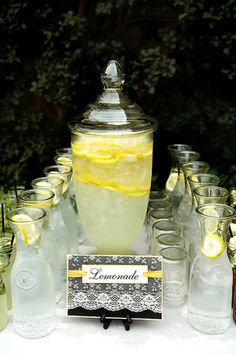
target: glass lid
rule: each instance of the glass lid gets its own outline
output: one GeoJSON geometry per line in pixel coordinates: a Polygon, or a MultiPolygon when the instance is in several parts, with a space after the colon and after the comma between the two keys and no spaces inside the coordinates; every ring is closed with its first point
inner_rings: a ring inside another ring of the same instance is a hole
{"type": "Polygon", "coordinates": [[[102,94],[98,97],[95,103],[88,105],[85,110],[79,118],[79,119],[70,124],[70,128],[73,134],[84,133],[112,133],[125,134],[132,133],[153,132],[157,127],[157,122],[152,118],[144,114],[141,108],[136,104],[130,101],[127,96],[123,93],[122,88],[124,81],[124,74],[120,65],[116,60],[110,60],[101,76],[101,80],[104,87],[102,94]]]}

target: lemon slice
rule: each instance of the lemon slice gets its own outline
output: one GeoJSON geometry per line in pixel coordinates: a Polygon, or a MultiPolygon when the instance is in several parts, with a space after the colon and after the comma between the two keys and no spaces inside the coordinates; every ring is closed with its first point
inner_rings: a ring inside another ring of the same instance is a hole
{"type": "MultiPolygon", "coordinates": [[[[205,226],[206,232],[210,234],[212,233],[216,233],[219,222],[218,220],[212,219],[208,218],[210,219],[205,220],[205,226]]],[[[208,208],[210,209],[205,209],[205,211],[206,215],[216,217],[218,217],[218,214],[216,210],[212,209],[208,208]]]]}
{"type": "Polygon", "coordinates": [[[183,181],[184,179],[184,174],[185,173],[181,172],[178,177],[179,182],[180,181],[183,181]]]}
{"type": "Polygon", "coordinates": [[[207,258],[214,259],[218,258],[224,251],[225,247],[224,242],[221,237],[213,233],[210,233],[204,238],[203,243],[201,247],[201,251],[207,258]]]}
{"type": "Polygon", "coordinates": [[[130,162],[132,162],[150,157],[152,154],[152,143],[140,144],[130,147],[130,145],[126,146],[121,146],[117,144],[110,143],[97,141],[98,142],[91,142],[87,145],[77,144],[72,144],[73,153],[77,156],[84,158],[89,159],[96,163],[105,164],[114,164],[118,162],[123,158],[130,162]]]}
{"type": "Polygon", "coordinates": [[[129,187],[131,188],[121,186],[115,183],[110,182],[110,183],[98,180],[92,179],[88,177],[87,178],[83,178],[77,175],[75,175],[75,179],[79,180],[81,182],[89,184],[93,184],[100,187],[108,189],[113,191],[120,192],[127,195],[127,196],[134,197],[140,197],[144,196],[148,194],[150,190],[149,188],[135,188],[135,186],[129,187]]]}
{"type": "Polygon", "coordinates": [[[236,223],[232,222],[231,221],[230,227],[233,235],[236,235],[236,223]]]}
{"type": "MultiPolygon", "coordinates": [[[[29,242],[28,231],[32,232],[33,230],[31,229],[35,226],[31,225],[22,225],[21,224],[17,225],[19,229],[19,230],[23,237],[23,241],[26,246],[29,242]]],[[[32,221],[32,218],[29,216],[25,214],[17,214],[12,217],[12,220],[15,222],[21,223],[22,221],[23,223],[26,222],[32,221]]]]}
{"type": "Polygon", "coordinates": [[[191,176],[191,181],[194,182],[199,182],[199,181],[198,177],[193,174],[191,176]]]}
{"type": "Polygon", "coordinates": [[[58,156],[56,159],[56,163],[60,165],[72,167],[72,162],[70,158],[66,156],[65,156],[61,155],[63,156],[58,156]]]}
{"type": "MultiPolygon", "coordinates": [[[[54,205],[58,204],[59,200],[59,198],[58,193],[56,189],[57,187],[60,183],[61,182],[57,180],[53,180],[52,183],[50,183],[46,181],[41,181],[37,182],[37,183],[35,187],[39,189],[41,189],[39,188],[45,189],[45,188],[53,192],[54,192],[55,195],[52,202],[52,205],[54,205]]],[[[55,176],[56,175],[52,176],[55,177],[55,176]]]]}
{"type": "Polygon", "coordinates": [[[39,183],[38,181],[36,187],[46,188],[50,190],[52,189],[52,187],[50,183],[44,181],[40,181],[39,183]]]}
{"type": "Polygon", "coordinates": [[[49,203],[44,202],[46,203],[41,202],[43,203],[39,202],[41,203],[37,202],[33,203],[27,202],[23,202],[24,205],[25,203],[25,205],[34,207],[35,206],[39,207],[46,208],[50,207],[52,205],[49,203]]]}

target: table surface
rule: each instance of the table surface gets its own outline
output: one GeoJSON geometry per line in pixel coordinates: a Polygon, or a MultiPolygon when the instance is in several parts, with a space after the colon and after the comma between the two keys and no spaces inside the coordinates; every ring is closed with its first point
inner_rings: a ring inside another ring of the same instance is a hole
{"type": "MultiPolygon", "coordinates": [[[[112,354],[121,353],[140,354],[164,352],[167,354],[171,352],[185,354],[236,354],[236,326],[233,321],[229,329],[223,335],[205,335],[198,332],[191,327],[187,321],[187,309],[186,305],[178,308],[164,308],[163,315],[163,320],[137,320],[132,322],[130,330],[126,332],[120,320],[113,321],[108,329],[104,330],[99,319],[68,317],[66,315],[65,305],[60,304],[57,309],[57,317],[58,315],[57,327],[51,334],[43,338],[37,339],[25,339],[14,332],[11,310],[9,314],[9,322],[7,326],[0,334],[0,354],[47,354],[51,352],[58,354],[71,352],[80,354],[85,353],[91,354],[93,350],[96,354],[112,352],[112,354]]],[[[133,246],[134,250],[138,253],[142,250],[142,255],[145,247],[142,234],[139,239],[133,246]]],[[[81,250],[82,254],[86,250],[82,248],[81,250]]],[[[92,251],[87,248],[86,251],[92,251]]]]}
{"type": "Polygon", "coordinates": [[[0,354],[27,354],[31,353],[38,354],[48,353],[54,349],[53,353],[60,353],[67,352],[80,353],[84,352],[106,353],[108,350],[115,354],[121,352],[126,353],[145,354],[145,351],[149,353],[153,351],[157,353],[162,350],[168,353],[211,354],[236,354],[236,327],[233,321],[230,327],[224,334],[211,336],[199,333],[192,328],[188,323],[186,318],[187,310],[186,306],[178,308],[164,308],[164,320],[159,320],[133,321],[129,332],[125,330],[121,321],[113,321],[108,329],[104,331],[99,319],[93,319],[69,317],[65,316],[65,310],[61,304],[57,311],[58,318],[57,327],[51,334],[43,338],[37,339],[25,339],[14,332],[12,321],[11,312],[9,322],[6,328],[0,334],[0,354]]]}

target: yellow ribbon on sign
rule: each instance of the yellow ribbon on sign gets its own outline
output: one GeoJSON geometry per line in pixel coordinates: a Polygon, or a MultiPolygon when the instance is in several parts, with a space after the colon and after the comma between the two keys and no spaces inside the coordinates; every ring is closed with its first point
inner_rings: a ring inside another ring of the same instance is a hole
{"type": "MultiPolygon", "coordinates": [[[[67,276],[70,278],[77,278],[82,277],[87,275],[87,272],[82,270],[68,270],[67,272],[67,276]]],[[[151,278],[162,278],[162,271],[160,270],[158,271],[151,271],[145,272],[142,274],[146,277],[151,278]]]]}
{"type": "Polygon", "coordinates": [[[146,277],[151,278],[162,278],[162,271],[160,270],[156,271],[151,271],[145,272],[142,274],[146,277]]]}
{"type": "Polygon", "coordinates": [[[82,277],[87,275],[87,272],[82,270],[68,270],[67,272],[67,276],[70,278],[77,278],[82,277]]]}

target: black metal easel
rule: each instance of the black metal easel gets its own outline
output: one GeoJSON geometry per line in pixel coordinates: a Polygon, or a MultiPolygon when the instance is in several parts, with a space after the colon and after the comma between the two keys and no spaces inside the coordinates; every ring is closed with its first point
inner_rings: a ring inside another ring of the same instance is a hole
{"type": "MultiPolygon", "coordinates": [[[[103,327],[104,329],[108,329],[109,326],[112,321],[112,319],[110,318],[106,318],[106,314],[103,314],[100,318],[100,322],[103,323],[103,327]]],[[[130,315],[128,314],[127,314],[125,319],[122,319],[122,322],[126,331],[129,331],[130,330],[130,326],[132,322],[132,319],[130,315]]]]}

